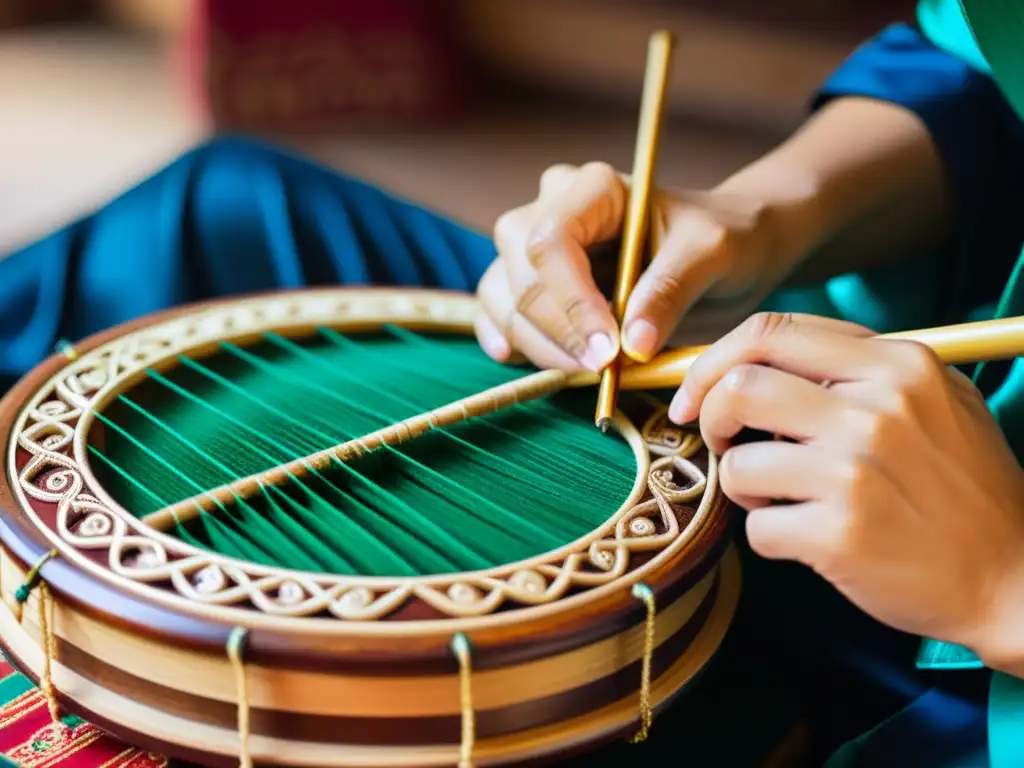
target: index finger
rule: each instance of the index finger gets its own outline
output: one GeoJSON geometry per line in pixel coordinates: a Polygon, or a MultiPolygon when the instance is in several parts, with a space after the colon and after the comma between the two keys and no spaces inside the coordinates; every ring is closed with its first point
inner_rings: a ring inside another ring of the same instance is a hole
{"type": "Polygon", "coordinates": [[[618,350],[618,326],[605,298],[596,284],[586,248],[611,239],[621,229],[625,203],[625,186],[616,172],[606,164],[592,163],[580,168],[572,185],[555,199],[547,199],[543,193],[538,203],[538,215],[524,245],[526,267],[536,274],[543,289],[552,299],[564,328],[548,328],[541,322],[540,327],[557,339],[569,338],[578,339],[581,347],[594,347],[590,368],[601,369],[618,350]]]}
{"type": "Polygon", "coordinates": [[[816,381],[842,381],[862,378],[878,367],[876,348],[863,342],[875,335],[873,331],[850,322],[811,315],[774,313],[767,312],[754,315],[712,345],[694,361],[670,406],[670,418],[677,423],[685,423],[696,419],[707,393],[736,366],[746,363],[764,364],[816,381]]]}

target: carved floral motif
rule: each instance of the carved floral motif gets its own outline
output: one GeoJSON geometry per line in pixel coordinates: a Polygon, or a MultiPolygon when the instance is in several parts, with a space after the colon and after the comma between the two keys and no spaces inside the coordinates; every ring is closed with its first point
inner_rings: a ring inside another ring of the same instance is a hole
{"type": "Polygon", "coordinates": [[[414,596],[450,617],[483,616],[510,602],[525,607],[553,602],[573,590],[601,587],[629,574],[632,552],[662,552],[685,533],[675,509],[684,505],[699,510],[684,526],[694,525],[715,489],[713,479],[692,460],[704,447],[698,435],[670,424],[665,407],[659,404],[640,431],[651,458],[644,497],[612,518],[599,535],[541,557],[495,569],[452,576],[382,579],[304,573],[248,563],[201,550],[150,529],[96,488],[91,473],[80,465],[74,448],[77,431],[87,429],[87,413],[141,370],[206,343],[261,330],[344,322],[438,322],[462,328],[473,320],[473,300],[425,292],[339,290],[241,301],[171,320],[117,339],[73,360],[40,390],[23,412],[15,428],[16,444],[31,457],[18,473],[15,468],[15,445],[9,447],[8,466],[29,513],[43,529],[28,500],[56,505],[56,543],[61,550],[106,552],[107,571],[90,562],[78,561],[102,578],[152,585],[151,589],[171,589],[187,601],[293,617],[327,614],[341,620],[362,621],[382,618],[414,596]]]}

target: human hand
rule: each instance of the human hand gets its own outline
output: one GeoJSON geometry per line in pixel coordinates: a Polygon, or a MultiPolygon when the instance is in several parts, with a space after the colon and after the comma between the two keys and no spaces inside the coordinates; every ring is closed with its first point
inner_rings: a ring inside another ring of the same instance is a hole
{"type": "Polygon", "coordinates": [[[670,417],[680,424],[698,417],[708,447],[720,456],[720,483],[726,495],[749,512],[746,525],[750,546],[764,557],[794,560],[809,565],[867,613],[898,629],[968,646],[992,667],[1019,665],[1024,652],[1024,474],[980,394],[965,376],[944,366],[931,349],[914,343],[870,338],[870,331],[841,321],[797,315],[760,314],[752,317],[707,350],[695,362],[671,406],[670,417]],[[729,445],[743,427],[763,431],[793,440],[729,445]]]}
{"type": "Polygon", "coordinates": [[[477,338],[490,357],[504,362],[517,350],[541,368],[601,370],[617,355],[620,344],[630,357],[645,362],[661,349],[685,312],[690,323],[713,314],[720,324],[724,313],[731,326],[747,315],[783,275],[775,266],[771,208],[759,199],[729,192],[652,193],[651,212],[663,226],[664,240],[632,292],[621,333],[600,284],[612,282],[618,254],[593,255],[594,248],[620,237],[628,196],[628,179],[604,163],[591,163],[578,167],[557,164],[543,173],[537,200],[500,216],[494,232],[498,256],[482,279],[477,292],[482,307],[476,323],[477,338]]]}

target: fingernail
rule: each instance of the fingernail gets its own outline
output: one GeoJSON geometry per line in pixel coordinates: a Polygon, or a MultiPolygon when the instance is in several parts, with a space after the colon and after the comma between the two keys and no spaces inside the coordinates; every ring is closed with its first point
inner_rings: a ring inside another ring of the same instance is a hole
{"type": "Polygon", "coordinates": [[[480,342],[485,351],[489,356],[497,361],[502,362],[506,360],[511,352],[509,345],[503,336],[492,326],[488,323],[482,323],[480,327],[480,342]]]}
{"type": "Polygon", "coordinates": [[[671,401],[668,413],[670,420],[675,423],[681,425],[693,420],[694,417],[690,415],[690,399],[685,389],[681,387],[676,393],[671,401]]]}
{"type": "Polygon", "coordinates": [[[616,354],[615,346],[609,336],[603,333],[594,333],[588,340],[588,347],[579,361],[589,369],[596,372],[601,371],[611,363],[616,354]]]}
{"type": "Polygon", "coordinates": [[[657,353],[658,331],[652,323],[644,319],[639,319],[631,322],[627,327],[623,344],[625,352],[629,357],[638,362],[648,362],[657,353]]]}

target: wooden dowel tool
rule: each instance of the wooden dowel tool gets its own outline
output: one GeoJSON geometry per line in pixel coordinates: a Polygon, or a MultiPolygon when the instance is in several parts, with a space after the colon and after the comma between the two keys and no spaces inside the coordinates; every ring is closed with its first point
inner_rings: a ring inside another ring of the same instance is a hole
{"type": "MultiPolygon", "coordinates": [[[[644,244],[650,217],[649,206],[674,40],[668,32],[658,31],[653,34],[649,43],[630,191],[627,204],[613,300],[613,313],[620,330],[629,299],[643,267],[644,244]]],[[[602,430],[607,430],[615,411],[623,356],[620,343],[620,351],[617,357],[602,373],[598,394],[595,421],[602,430]]]]}
{"type": "MultiPolygon", "coordinates": [[[[567,374],[553,369],[531,374],[393,424],[361,437],[233,482],[159,510],[143,518],[143,522],[161,531],[239,499],[251,498],[268,486],[275,486],[328,468],[331,464],[353,460],[385,445],[395,446],[431,431],[549,395],[564,389],[591,386],[599,382],[599,375],[591,372],[567,374]]],[[[1024,316],[986,321],[881,335],[882,339],[916,341],[931,347],[947,365],[957,365],[1014,358],[1024,354],[1024,316]]],[[[708,346],[697,346],[666,351],[649,363],[629,365],[622,369],[621,387],[626,390],[666,389],[679,386],[693,362],[708,346]]]]}

